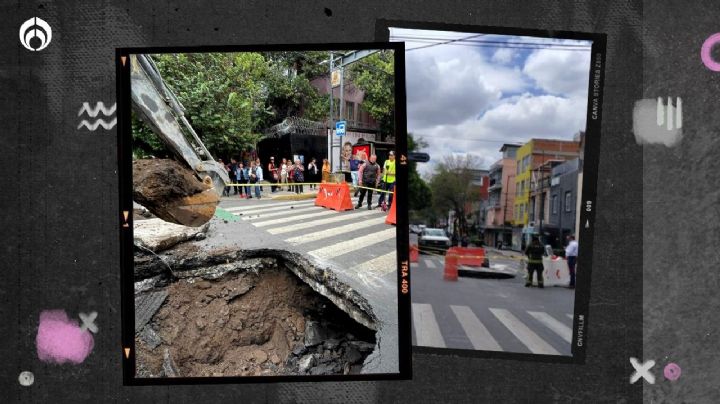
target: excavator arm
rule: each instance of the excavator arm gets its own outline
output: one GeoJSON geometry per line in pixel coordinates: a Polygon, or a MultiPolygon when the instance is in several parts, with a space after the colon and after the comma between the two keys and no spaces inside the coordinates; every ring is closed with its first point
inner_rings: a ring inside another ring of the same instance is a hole
{"type": "Polygon", "coordinates": [[[224,167],[214,159],[190,124],[185,116],[185,110],[173,92],[163,80],[152,58],[146,55],[131,55],[131,96],[132,108],[143,122],[147,124],[172,153],[179,164],[169,165],[161,167],[157,164],[133,164],[134,170],[134,199],[163,220],[190,226],[199,226],[207,222],[213,216],[223,189],[231,181],[224,167]],[[150,182],[154,179],[165,179],[168,183],[165,191],[155,184],[145,187],[135,180],[150,182]],[[148,175],[147,170],[158,169],[157,175],[148,175]],[[135,170],[141,168],[146,171],[137,174],[135,170]]]}

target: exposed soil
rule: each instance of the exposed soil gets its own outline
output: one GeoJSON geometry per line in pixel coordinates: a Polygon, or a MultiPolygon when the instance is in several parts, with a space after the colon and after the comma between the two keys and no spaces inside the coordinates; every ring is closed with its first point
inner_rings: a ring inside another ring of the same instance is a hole
{"type": "Polygon", "coordinates": [[[182,376],[187,377],[309,374],[318,375],[359,373],[363,362],[376,346],[374,332],[354,321],[325,297],[319,294],[284,267],[275,267],[256,272],[230,273],[216,280],[206,280],[198,277],[178,280],[167,285],[168,297],[149,323],[136,335],[137,363],[138,377],[182,376]]]}
{"type": "Polygon", "coordinates": [[[197,179],[193,171],[174,160],[166,159],[143,159],[133,161],[133,199],[150,210],[154,206],[173,203],[176,199],[196,194],[210,188],[197,179]]]}

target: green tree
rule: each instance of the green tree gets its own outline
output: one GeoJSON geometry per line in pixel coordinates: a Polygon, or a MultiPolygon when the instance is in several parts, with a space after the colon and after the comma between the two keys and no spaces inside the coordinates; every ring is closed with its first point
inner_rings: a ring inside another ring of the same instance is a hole
{"type": "Polygon", "coordinates": [[[394,121],[395,106],[394,101],[395,94],[394,87],[394,55],[392,50],[382,50],[364,58],[350,65],[349,76],[351,82],[365,93],[362,107],[379,123],[382,139],[386,136],[395,134],[394,121]]]}
{"type": "MultiPolygon", "coordinates": [[[[324,52],[276,52],[260,53],[231,53],[165,54],[152,56],[166,84],[173,90],[186,111],[186,117],[205,145],[216,156],[227,156],[256,146],[266,129],[288,117],[302,115],[307,119],[324,120],[329,108],[327,97],[322,97],[310,84],[311,76],[319,74],[319,62],[324,56],[324,52]]],[[[133,129],[136,155],[164,155],[164,146],[144,124],[133,118],[133,129]]]]}
{"type": "MultiPolygon", "coordinates": [[[[409,204],[409,209],[419,220],[420,216],[416,213],[432,206],[432,192],[429,186],[421,177],[417,170],[417,162],[409,162],[408,190],[409,196],[408,200],[409,204]]],[[[420,138],[416,139],[414,135],[408,133],[407,138],[408,152],[414,152],[419,150],[428,146],[426,142],[420,138]]]]}
{"type": "Polygon", "coordinates": [[[479,198],[479,187],[473,185],[473,168],[471,156],[466,156],[445,156],[442,162],[438,164],[435,172],[430,181],[430,187],[432,191],[433,208],[445,217],[450,210],[455,211],[456,228],[459,233],[468,232],[467,207],[479,198]]]}

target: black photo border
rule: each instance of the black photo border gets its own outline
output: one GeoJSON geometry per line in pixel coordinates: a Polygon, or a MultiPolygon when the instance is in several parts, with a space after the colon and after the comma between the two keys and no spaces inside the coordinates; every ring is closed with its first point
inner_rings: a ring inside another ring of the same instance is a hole
{"type": "Polygon", "coordinates": [[[412,346],[413,353],[470,357],[493,358],[554,363],[585,364],[588,335],[588,311],[590,299],[593,251],[592,247],[594,236],[598,168],[599,162],[603,96],[607,35],[603,33],[589,33],[569,31],[530,29],[494,26],[468,25],[417,21],[378,19],[376,22],[375,41],[390,41],[390,28],[415,29],[524,36],[547,38],[586,40],[592,41],[586,123],[585,146],[583,152],[583,184],[580,208],[580,239],[585,247],[579,248],[577,265],[581,270],[583,275],[576,278],[576,282],[571,349],[572,356],[533,354],[510,352],[412,346]]]}
{"type": "Polygon", "coordinates": [[[384,373],[345,375],[325,375],[321,376],[305,375],[153,378],[136,378],[135,358],[134,279],[133,239],[132,160],[130,61],[130,54],[240,52],[363,50],[384,49],[393,50],[395,63],[394,79],[396,156],[407,156],[405,65],[404,43],[383,41],[372,42],[236,45],[225,45],[158,47],[136,47],[116,48],[116,78],[117,108],[119,199],[119,225],[121,272],[121,345],[123,384],[129,386],[152,385],[223,384],[340,381],[409,380],[412,376],[410,275],[408,270],[409,254],[409,238],[407,198],[408,165],[400,162],[396,169],[396,203],[398,331],[398,373],[384,373]],[[124,212],[128,212],[129,218],[125,219],[124,212]],[[125,353],[129,347],[129,356],[125,353]]]}

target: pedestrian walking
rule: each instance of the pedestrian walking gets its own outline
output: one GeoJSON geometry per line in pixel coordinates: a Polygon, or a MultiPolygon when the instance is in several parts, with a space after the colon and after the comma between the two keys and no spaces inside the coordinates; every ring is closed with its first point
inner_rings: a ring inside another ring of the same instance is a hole
{"type": "MultiPolygon", "coordinates": [[[[262,173],[262,166],[261,161],[259,157],[257,157],[255,163],[256,161],[256,170],[259,169],[262,173]]],[[[263,186],[260,186],[260,192],[264,192],[263,186]]],[[[263,172],[261,175],[264,174],[263,172]]]]}
{"type": "Polygon", "coordinates": [[[359,165],[360,161],[358,160],[358,156],[357,154],[352,156],[349,163],[351,175],[352,185],[356,192],[357,190],[359,175],[359,165]]]}
{"type": "Polygon", "coordinates": [[[330,165],[328,159],[323,159],[322,176],[322,182],[329,182],[330,180],[330,171],[331,173],[330,165]]]}
{"type": "Polygon", "coordinates": [[[262,166],[258,165],[254,162],[251,165],[249,172],[250,184],[255,184],[254,188],[255,190],[255,195],[257,199],[261,199],[261,188],[258,184],[263,180],[262,166]]]}
{"type": "Polygon", "coordinates": [[[544,283],[543,272],[544,268],[542,258],[543,260],[544,250],[537,236],[533,236],[532,241],[525,250],[525,254],[527,257],[527,264],[528,278],[525,286],[528,287],[532,286],[533,280],[533,273],[537,273],[537,283],[539,288],[544,288],[543,281],[544,283]]]}
{"type": "Polygon", "coordinates": [[[568,244],[565,250],[565,257],[566,255],[569,270],[570,278],[569,288],[575,288],[576,267],[578,252],[578,243],[573,235],[569,235],[568,238],[568,244]]]}
{"type": "Polygon", "coordinates": [[[304,169],[303,165],[300,160],[301,159],[296,159],[295,164],[293,176],[295,183],[300,185],[296,185],[296,195],[304,192],[302,183],[304,182],[304,169]]]}
{"type": "MultiPolygon", "coordinates": [[[[394,151],[390,151],[388,160],[386,160],[383,166],[382,183],[381,189],[390,192],[388,195],[388,208],[390,208],[392,204],[393,200],[393,194],[391,193],[394,189],[395,185],[395,177],[396,171],[395,156],[394,151]]],[[[381,192],[379,197],[378,204],[379,208],[385,200],[386,192],[381,192]]]]}
{"type": "Polygon", "coordinates": [[[316,159],[312,158],[310,163],[308,165],[308,180],[312,183],[309,185],[310,189],[316,189],[317,187],[318,186],[314,185],[317,181],[318,168],[317,166],[316,159]]]}
{"type": "Polygon", "coordinates": [[[361,188],[358,203],[355,208],[358,209],[362,207],[362,203],[365,196],[367,193],[367,209],[372,210],[372,200],[373,188],[378,185],[380,178],[380,167],[376,162],[377,156],[373,154],[367,162],[363,166],[359,174],[360,184],[364,188],[361,188]]]}

